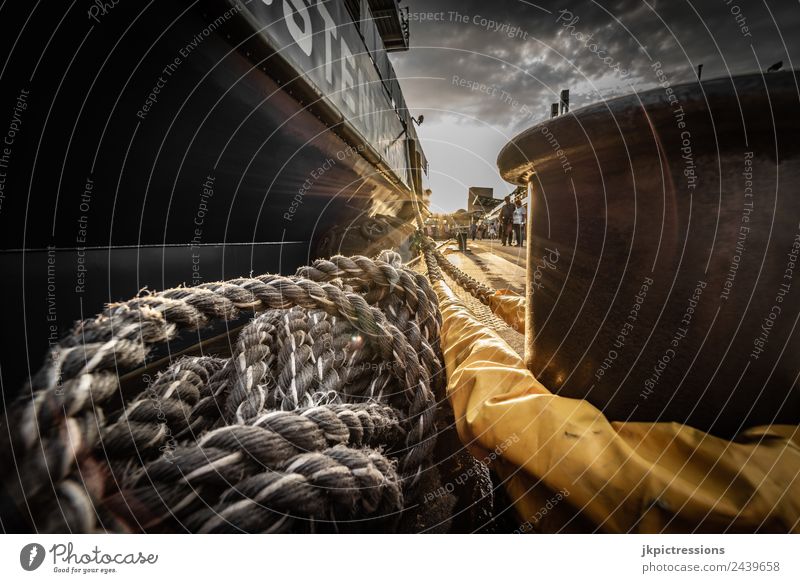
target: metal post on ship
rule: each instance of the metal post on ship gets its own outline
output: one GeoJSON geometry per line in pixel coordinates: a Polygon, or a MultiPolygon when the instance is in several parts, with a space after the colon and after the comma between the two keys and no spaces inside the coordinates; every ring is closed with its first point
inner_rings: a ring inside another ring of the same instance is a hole
{"type": "Polygon", "coordinates": [[[563,115],[569,112],[569,89],[565,89],[560,91],[560,108],[559,115],[563,115]]]}
{"type": "Polygon", "coordinates": [[[524,358],[525,366],[533,373],[534,349],[533,341],[534,339],[533,306],[532,298],[533,292],[533,281],[534,271],[532,221],[534,209],[533,200],[533,181],[536,174],[531,174],[527,184],[528,203],[526,230],[527,228],[526,245],[526,281],[525,292],[526,296],[525,309],[525,325],[524,358]]]}

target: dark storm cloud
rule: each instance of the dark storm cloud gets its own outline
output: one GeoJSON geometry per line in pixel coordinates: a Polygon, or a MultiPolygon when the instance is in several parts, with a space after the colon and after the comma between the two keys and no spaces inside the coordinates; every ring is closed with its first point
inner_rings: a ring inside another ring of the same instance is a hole
{"type": "Polygon", "coordinates": [[[457,120],[470,124],[469,116],[486,123],[520,129],[547,116],[549,102],[557,100],[558,90],[570,87],[574,106],[654,86],[656,79],[650,65],[660,60],[671,84],[693,80],[698,63],[704,64],[703,79],[764,69],[782,59],[786,69],[799,60],[797,39],[800,32],[800,9],[796,2],[782,1],[765,4],[744,0],[665,1],[619,0],[615,1],[529,2],[522,0],[407,0],[411,13],[412,50],[393,57],[399,77],[411,77],[403,81],[406,96],[412,109],[423,111],[434,120],[457,120]],[[436,113],[433,109],[443,109],[453,113],[436,113]]]}

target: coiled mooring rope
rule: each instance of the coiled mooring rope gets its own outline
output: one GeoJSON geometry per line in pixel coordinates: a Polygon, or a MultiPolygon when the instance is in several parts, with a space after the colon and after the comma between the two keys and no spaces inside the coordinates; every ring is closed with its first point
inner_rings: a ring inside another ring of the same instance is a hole
{"type": "Polygon", "coordinates": [[[395,525],[404,509],[414,502],[421,476],[429,466],[436,436],[435,409],[444,384],[439,336],[441,320],[433,290],[426,278],[403,267],[398,254],[384,251],[378,259],[334,257],[300,269],[295,277],[268,275],[167,290],[111,305],[96,318],[79,323],[70,335],[50,349],[44,366],[30,381],[26,395],[6,411],[4,461],[18,472],[2,477],[5,492],[34,529],[43,532],[141,531],[264,532],[353,528],[360,530],[395,525]],[[144,364],[149,348],[174,338],[180,331],[235,318],[243,309],[261,312],[240,332],[229,359],[205,356],[177,359],[134,399],[123,400],[118,373],[144,364]],[[105,410],[120,395],[124,403],[117,413],[105,410]]]}

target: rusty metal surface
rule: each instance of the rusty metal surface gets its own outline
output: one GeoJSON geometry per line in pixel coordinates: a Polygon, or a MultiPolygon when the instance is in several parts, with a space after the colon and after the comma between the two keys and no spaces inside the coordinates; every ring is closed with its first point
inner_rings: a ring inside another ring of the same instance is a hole
{"type": "Polygon", "coordinates": [[[557,268],[540,270],[539,287],[532,290],[534,359],[532,371],[547,386],[563,395],[588,399],[614,420],[678,421],[727,437],[753,424],[800,422],[800,396],[796,384],[800,337],[794,329],[800,315],[800,281],[794,281],[800,236],[800,201],[795,192],[800,174],[798,79],[794,72],[721,79],[655,90],[600,103],[542,123],[519,135],[502,151],[497,161],[503,178],[520,184],[532,177],[532,257],[538,261],[553,249],[561,253],[557,268]]]}

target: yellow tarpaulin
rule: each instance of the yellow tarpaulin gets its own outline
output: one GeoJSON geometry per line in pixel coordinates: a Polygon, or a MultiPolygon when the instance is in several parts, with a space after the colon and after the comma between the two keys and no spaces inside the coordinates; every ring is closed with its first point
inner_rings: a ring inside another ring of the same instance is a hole
{"type": "Polygon", "coordinates": [[[497,290],[493,295],[489,296],[488,301],[492,312],[503,320],[511,327],[518,332],[524,334],[525,322],[525,298],[509,290],[497,290]]]}
{"type": "Polygon", "coordinates": [[[477,458],[491,459],[522,519],[521,531],[695,532],[750,532],[761,531],[798,532],[800,528],[800,432],[796,426],[753,427],[730,442],[675,423],[611,423],[589,402],[554,396],[526,370],[520,358],[504,341],[478,321],[443,282],[435,282],[443,317],[442,342],[448,377],[448,396],[455,413],[459,436],[477,458]]]}

